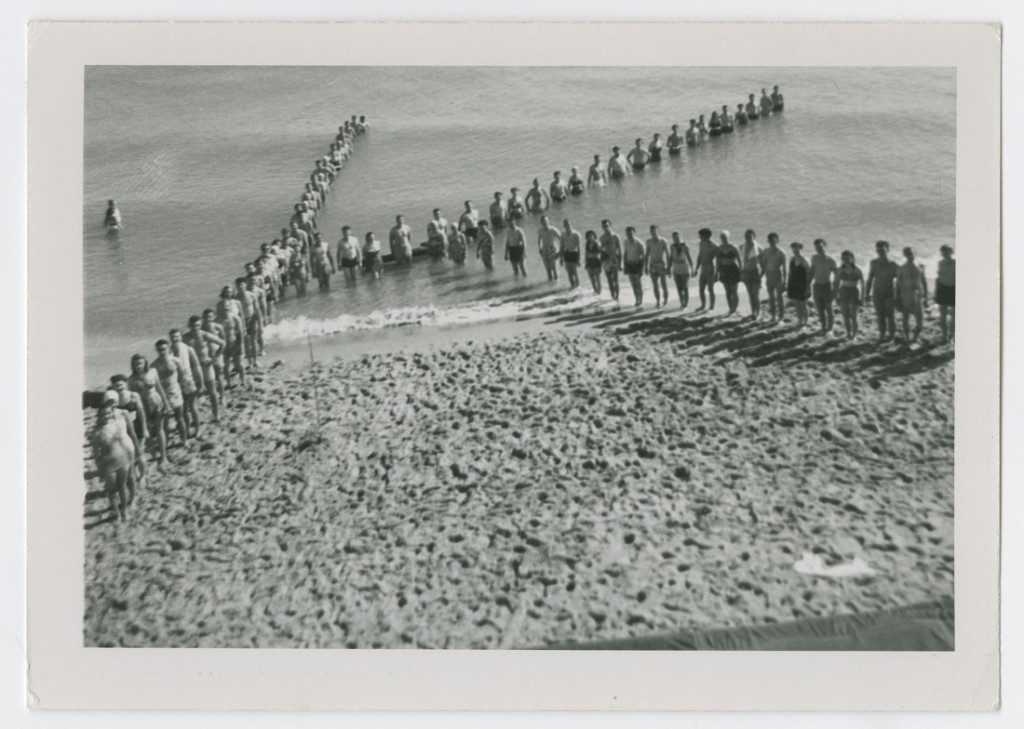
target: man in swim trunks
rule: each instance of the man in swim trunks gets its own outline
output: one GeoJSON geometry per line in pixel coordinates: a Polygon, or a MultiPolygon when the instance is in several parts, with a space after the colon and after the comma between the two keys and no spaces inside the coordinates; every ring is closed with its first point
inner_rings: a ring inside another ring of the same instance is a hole
{"type": "Polygon", "coordinates": [[[764,117],[770,117],[773,111],[774,104],[772,100],[768,95],[765,88],[761,88],[760,109],[760,114],[764,117]]]}
{"type": "Polygon", "coordinates": [[[730,133],[734,131],[734,118],[730,112],[728,105],[722,105],[721,112],[719,118],[723,133],[730,133]]]}
{"type": "Polygon", "coordinates": [[[667,306],[668,298],[667,277],[669,270],[670,253],[668,241],[660,235],[658,225],[651,225],[649,229],[651,236],[646,242],[645,262],[644,266],[645,272],[651,276],[656,300],[656,308],[660,308],[663,303],[667,306]]]}
{"type": "Polygon", "coordinates": [[[247,365],[254,369],[258,368],[258,345],[262,335],[262,316],[259,310],[257,295],[249,289],[246,278],[240,278],[235,281],[236,287],[235,296],[241,308],[241,315],[244,326],[244,352],[247,365]]]}
{"type": "Polygon", "coordinates": [[[934,299],[939,308],[940,316],[940,325],[944,344],[951,342],[955,337],[955,262],[952,246],[944,245],[940,247],[941,259],[938,264],[938,273],[936,282],[934,299]]]}
{"type": "Polygon", "coordinates": [[[895,282],[900,265],[888,258],[890,245],[887,241],[881,240],[875,244],[877,257],[870,262],[868,276],[865,289],[865,299],[871,297],[877,318],[879,334],[878,341],[883,342],[893,339],[896,333],[895,312],[895,282]]]}
{"type": "Polygon", "coordinates": [[[768,236],[768,248],[762,252],[762,262],[769,301],[769,310],[772,324],[784,321],[784,302],[787,285],[787,258],[784,252],[778,247],[779,237],[777,233],[771,232],[768,236]]]}
{"type": "Polygon", "coordinates": [[[571,173],[567,185],[569,194],[574,195],[579,195],[583,193],[585,189],[585,182],[579,174],[578,167],[574,166],[571,169],[571,173]]]}
{"type": "Polygon", "coordinates": [[[568,185],[562,179],[560,170],[553,173],[553,179],[549,186],[549,193],[550,199],[554,202],[562,202],[568,197],[568,185]]]}
{"type": "Polygon", "coordinates": [[[610,220],[604,219],[601,224],[604,233],[600,236],[601,248],[601,256],[611,296],[617,303],[619,294],[618,274],[622,267],[622,246],[620,236],[612,229],[610,220]]]}
{"type": "Polygon", "coordinates": [[[224,372],[226,387],[231,388],[231,381],[232,369],[239,375],[241,385],[247,389],[249,385],[246,379],[246,372],[243,355],[245,350],[247,338],[240,302],[236,298],[231,286],[224,286],[216,306],[217,316],[217,322],[224,330],[225,348],[224,352],[225,362],[224,372]]]}
{"type": "Polygon", "coordinates": [[[580,233],[574,229],[568,219],[564,219],[563,223],[561,260],[566,270],[570,285],[570,290],[578,287],[580,283],[578,274],[582,245],[582,239],[580,233]]]}
{"type": "Polygon", "coordinates": [[[337,270],[337,265],[329,244],[319,231],[314,234],[313,248],[312,252],[317,261],[319,290],[326,291],[330,290],[330,278],[337,270]]]}
{"type": "Polygon", "coordinates": [[[595,154],[593,164],[589,167],[588,177],[586,185],[589,189],[592,185],[603,186],[607,184],[607,176],[605,168],[600,159],[600,155],[595,154]]]}
{"type": "Polygon", "coordinates": [[[343,272],[348,283],[354,283],[356,278],[356,270],[362,265],[362,249],[358,238],[351,234],[351,226],[345,225],[342,229],[340,238],[337,245],[337,259],[340,267],[343,272]]]}
{"type": "Polygon", "coordinates": [[[467,200],[464,203],[464,210],[459,219],[458,224],[458,230],[462,232],[469,241],[476,240],[479,218],[479,213],[472,205],[471,201],[467,200]]]}
{"type": "Polygon", "coordinates": [[[646,257],[646,248],[643,241],[635,237],[635,227],[629,226],[626,230],[626,239],[623,243],[623,269],[629,280],[634,294],[636,307],[642,306],[643,293],[642,282],[646,257]]]}
{"type": "Polygon", "coordinates": [[[703,141],[701,132],[697,125],[697,121],[693,119],[690,120],[690,125],[685,134],[686,143],[688,147],[696,147],[703,141]]]}
{"type": "Polygon", "coordinates": [[[195,350],[183,341],[183,337],[180,329],[174,328],[169,331],[170,345],[170,353],[179,359],[182,369],[181,386],[184,403],[183,410],[186,425],[192,437],[199,438],[201,424],[196,403],[197,398],[203,391],[205,383],[201,364],[195,350]]]}
{"type": "Polygon", "coordinates": [[[428,245],[428,250],[431,257],[436,260],[446,257],[447,253],[447,242],[450,225],[446,218],[443,217],[439,208],[435,208],[432,212],[433,218],[429,221],[427,229],[428,245]]]}
{"type": "Polygon", "coordinates": [[[674,156],[680,154],[682,147],[685,143],[684,137],[678,133],[678,124],[674,124],[670,127],[672,132],[667,139],[667,146],[670,155],[674,156]]]}
{"type": "Polygon", "coordinates": [[[208,352],[211,359],[212,379],[216,390],[219,403],[225,404],[225,378],[226,370],[225,353],[229,342],[226,330],[215,321],[215,313],[213,309],[208,308],[203,311],[201,325],[201,330],[208,335],[207,342],[208,352]],[[219,347],[216,343],[218,339],[221,343],[219,347]]]}
{"type": "Polygon", "coordinates": [[[538,178],[533,178],[532,185],[525,198],[525,205],[527,210],[534,213],[543,211],[550,207],[551,200],[547,192],[540,187],[540,183],[538,178]]]}
{"type": "Polygon", "coordinates": [[[706,123],[704,114],[700,114],[698,118],[697,124],[697,128],[701,137],[705,137],[709,136],[709,130],[706,123]]]}
{"type": "Polygon", "coordinates": [[[525,202],[523,198],[520,194],[519,188],[513,186],[510,191],[510,197],[507,203],[507,215],[508,219],[520,220],[524,217],[526,208],[525,202]]]}
{"type": "Polygon", "coordinates": [[[156,341],[155,347],[158,355],[154,360],[151,365],[157,374],[166,397],[168,409],[175,419],[183,447],[187,449],[189,437],[184,412],[184,401],[182,389],[182,382],[184,378],[184,371],[180,360],[170,353],[170,343],[164,339],[156,341]]]}
{"type": "Polygon", "coordinates": [[[812,296],[821,328],[821,334],[828,334],[833,331],[834,323],[834,314],[833,303],[838,290],[838,267],[834,259],[826,254],[827,242],[820,237],[813,242],[816,253],[812,256],[810,263],[812,287],[812,296]]]}
{"type": "Polygon", "coordinates": [[[784,108],[784,100],[783,95],[779,90],[779,86],[775,85],[773,88],[773,93],[771,94],[771,98],[773,105],[773,112],[776,113],[782,112],[784,108]]]}
{"type": "Polygon", "coordinates": [[[688,283],[690,274],[694,267],[688,246],[681,236],[680,231],[673,231],[672,235],[673,241],[669,250],[669,266],[677,291],[681,308],[685,309],[688,304],[688,283]]]}
{"type": "Polygon", "coordinates": [[[489,210],[492,228],[496,231],[504,227],[508,216],[507,206],[503,200],[501,192],[494,192],[494,202],[491,203],[489,210]]]}
{"type": "Polygon", "coordinates": [[[659,133],[654,133],[652,140],[648,147],[649,159],[649,163],[657,163],[661,161],[662,151],[663,147],[659,133]]]}
{"type": "MultiPolygon", "coordinates": [[[[219,405],[214,366],[213,348],[222,348],[224,343],[222,339],[202,330],[201,325],[201,317],[193,314],[188,321],[189,329],[184,335],[178,334],[179,339],[194,353],[196,358],[194,375],[198,384],[202,381],[197,394],[202,394],[204,387],[210,401],[212,414],[212,422],[219,423],[219,405]]],[[[175,343],[175,337],[172,333],[172,351],[175,343]]],[[[198,437],[198,418],[196,418],[197,430],[196,436],[198,437]]],[[[180,352],[175,351],[176,355],[180,357],[180,352]]]]}
{"type": "Polygon", "coordinates": [[[904,247],[903,252],[906,262],[901,265],[897,274],[895,287],[896,299],[902,314],[902,325],[905,342],[912,344],[918,340],[923,326],[923,312],[927,304],[927,284],[923,266],[916,263],[913,249],[909,247],[904,247]],[[915,327],[912,336],[909,327],[909,319],[912,315],[915,320],[915,327]]]}
{"type": "MultiPolygon", "coordinates": [[[[390,249],[395,261],[399,265],[411,265],[412,259],[412,251],[411,228],[405,223],[403,215],[398,215],[395,220],[396,224],[390,229],[389,236],[390,249]]],[[[339,250],[338,258],[341,260],[341,254],[339,250]]]]}
{"type": "Polygon", "coordinates": [[[630,174],[628,160],[621,152],[619,147],[615,146],[612,150],[613,154],[608,163],[608,175],[610,179],[621,179],[630,174]]]}
{"type": "Polygon", "coordinates": [[[635,170],[641,170],[645,168],[650,159],[650,153],[644,148],[642,138],[636,138],[634,147],[627,155],[627,160],[635,170]]]}
{"type": "Polygon", "coordinates": [[[758,321],[760,313],[760,298],[761,282],[763,274],[762,249],[756,240],[754,231],[749,229],[745,231],[745,240],[741,250],[741,279],[748,294],[748,298],[751,310],[751,320],[758,321]]]}
{"type": "Polygon", "coordinates": [[[549,282],[554,282],[558,280],[557,264],[560,257],[562,246],[562,240],[561,233],[556,229],[550,226],[548,215],[543,215],[540,220],[541,226],[538,235],[538,243],[540,256],[544,265],[547,276],[549,282]]]}
{"type": "Polygon", "coordinates": [[[525,262],[526,252],[526,241],[524,232],[518,225],[517,218],[509,217],[509,229],[506,236],[505,255],[505,260],[511,262],[513,267],[514,275],[521,275],[526,276],[525,262]]]}
{"type": "Polygon", "coordinates": [[[717,247],[712,238],[712,230],[707,228],[703,228],[698,231],[699,238],[697,259],[693,274],[698,276],[698,285],[701,305],[698,311],[713,310],[715,306],[715,297],[714,286],[717,279],[717,247]]]}
{"type": "Polygon", "coordinates": [[[382,248],[380,241],[377,240],[373,232],[368,232],[365,237],[365,244],[363,248],[363,265],[365,273],[372,276],[375,279],[380,279],[383,271],[382,248]]]}
{"type": "Polygon", "coordinates": [[[489,271],[493,269],[494,237],[487,222],[488,221],[480,221],[478,229],[476,254],[477,258],[481,259],[486,269],[489,271]]]}
{"type": "Polygon", "coordinates": [[[752,121],[759,119],[758,105],[756,103],[754,94],[750,94],[745,109],[747,118],[752,121]]]}
{"type": "Polygon", "coordinates": [[[115,415],[116,409],[114,403],[105,399],[97,414],[96,424],[89,438],[93,458],[115,518],[121,522],[127,521],[127,511],[129,503],[128,486],[136,459],[136,450],[123,420],[115,415]]]}

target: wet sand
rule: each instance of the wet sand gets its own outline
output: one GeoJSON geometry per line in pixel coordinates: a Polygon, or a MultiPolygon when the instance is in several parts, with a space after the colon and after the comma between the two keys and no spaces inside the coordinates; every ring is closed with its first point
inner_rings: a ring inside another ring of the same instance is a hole
{"type": "MultiPolygon", "coordinates": [[[[854,343],[740,321],[624,308],[473,329],[421,330],[375,349],[369,344],[309,369],[298,356],[261,374],[256,394],[232,391],[223,423],[180,464],[144,485],[128,525],[105,523],[106,501],[92,478],[86,498],[85,645],[225,647],[351,647],[514,648],[631,636],[676,629],[746,625],[894,607],[953,594],[953,350],[926,345],[914,352],[862,338],[854,343]],[[864,559],[876,576],[836,579],[798,574],[792,566],[806,552],[820,554],[829,565],[864,559]],[[315,380],[321,425],[316,428],[315,380]]],[[[938,337],[930,320],[925,336],[938,337]]]]}

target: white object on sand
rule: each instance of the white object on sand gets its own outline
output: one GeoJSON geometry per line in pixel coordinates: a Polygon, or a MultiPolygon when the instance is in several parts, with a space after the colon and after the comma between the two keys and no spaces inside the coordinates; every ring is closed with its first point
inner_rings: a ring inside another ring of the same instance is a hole
{"type": "Polygon", "coordinates": [[[844,577],[871,576],[877,574],[860,557],[856,557],[851,563],[827,566],[820,555],[808,553],[804,553],[802,559],[794,564],[794,569],[801,574],[839,578],[844,577]]]}

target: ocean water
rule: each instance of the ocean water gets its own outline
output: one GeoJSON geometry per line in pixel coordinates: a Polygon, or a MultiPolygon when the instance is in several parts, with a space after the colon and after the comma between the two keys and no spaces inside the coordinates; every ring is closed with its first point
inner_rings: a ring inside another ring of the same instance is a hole
{"type": "MultiPolygon", "coordinates": [[[[535,176],[546,186],[554,171],[579,166],[584,175],[595,152],[606,160],[614,144],[628,151],[636,137],[668,136],[672,122],[685,129],[689,120],[778,83],[786,97],[786,111],[649,168],[639,174],[552,207],[553,221],[568,217],[581,232],[610,217],[620,234],[630,224],[643,233],[652,222],[695,242],[697,228],[756,230],[761,241],[773,230],[785,243],[825,237],[833,255],[850,248],[865,267],[877,238],[915,247],[932,275],[939,245],[955,243],[956,74],[946,68],[711,68],[89,67],[86,72],[83,236],[85,381],[90,386],[126,369],[133,352],[152,353],[154,341],[216,301],[217,292],[285,226],[316,158],[326,153],[339,124],[353,114],[367,114],[372,130],[357,140],[355,154],[342,171],[318,223],[331,242],[348,223],[359,236],[372,229],[385,241],[396,214],[402,213],[421,241],[435,206],[454,222],[469,198],[484,215],[495,191],[525,190],[535,176]],[[117,199],[127,228],[116,239],[108,238],[102,223],[107,198],[117,199]]],[[[534,254],[529,281],[516,280],[499,257],[490,273],[471,257],[465,269],[420,260],[409,270],[388,269],[380,282],[362,279],[349,288],[336,276],[331,292],[285,301],[270,340],[367,328],[506,318],[546,302],[565,302],[564,280],[552,291],[534,254]]],[[[526,220],[528,240],[535,240],[536,219],[526,220]]]]}

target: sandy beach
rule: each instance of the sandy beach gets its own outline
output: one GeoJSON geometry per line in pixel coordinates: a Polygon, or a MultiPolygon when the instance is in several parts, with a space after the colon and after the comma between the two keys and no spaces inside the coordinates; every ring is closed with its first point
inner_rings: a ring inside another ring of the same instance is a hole
{"type": "MultiPolygon", "coordinates": [[[[864,339],[853,342],[723,318],[625,310],[564,315],[501,326],[416,332],[375,352],[370,346],[310,367],[299,359],[269,366],[252,395],[233,390],[224,422],[182,460],[143,487],[128,525],[104,522],[106,502],[93,478],[86,499],[86,646],[518,648],[642,635],[675,629],[747,625],[890,608],[953,595],[953,349],[926,345],[914,352],[864,339]],[[872,577],[834,578],[800,575],[793,566],[807,552],[835,565],[861,558],[877,573],[872,577]],[[316,430],[315,381],[321,422],[316,430]]],[[[934,320],[924,334],[937,340],[934,320]]]]}

